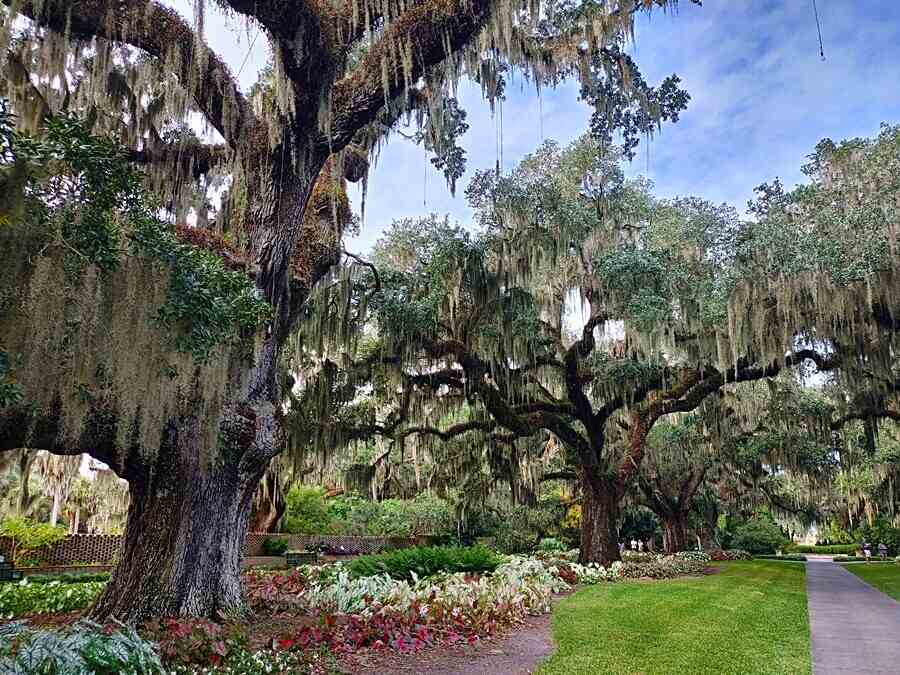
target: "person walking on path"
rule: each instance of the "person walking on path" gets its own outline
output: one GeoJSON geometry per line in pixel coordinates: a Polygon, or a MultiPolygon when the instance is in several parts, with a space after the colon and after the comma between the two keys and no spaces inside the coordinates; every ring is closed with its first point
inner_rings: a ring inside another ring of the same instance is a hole
{"type": "Polygon", "coordinates": [[[865,561],[867,563],[869,563],[871,559],[871,544],[863,540],[862,544],[864,553],[865,561]]]}
{"type": "Polygon", "coordinates": [[[881,560],[886,560],[887,556],[887,547],[883,542],[878,544],[878,550],[879,556],[881,560]]]}

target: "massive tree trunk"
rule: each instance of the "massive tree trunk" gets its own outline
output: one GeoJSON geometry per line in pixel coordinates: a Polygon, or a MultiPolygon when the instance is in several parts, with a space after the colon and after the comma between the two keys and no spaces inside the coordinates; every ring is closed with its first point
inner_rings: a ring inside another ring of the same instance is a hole
{"type": "MultiPolygon", "coordinates": [[[[105,277],[88,270],[78,284],[63,285],[64,265],[49,255],[21,268],[20,273],[0,279],[0,290],[22,299],[13,312],[0,312],[0,343],[22,357],[23,365],[15,374],[28,404],[0,409],[0,451],[23,447],[39,447],[58,454],[90,453],[128,481],[132,498],[118,567],[92,613],[93,618],[138,622],[152,615],[207,615],[241,608],[241,556],[253,494],[269,460],[284,447],[280,426],[281,400],[275,377],[282,332],[253,336],[219,348],[207,364],[198,364],[191,355],[172,349],[172,334],[153,320],[167,293],[168,280],[151,262],[129,257],[105,277]],[[76,376],[82,396],[70,384],[76,376]]],[[[272,284],[281,302],[297,302],[305,288],[280,281],[272,284]]],[[[0,240],[0,254],[20,243],[13,239],[0,240]]],[[[285,311],[275,325],[287,329],[291,314],[285,311]]]]}
{"type": "Polygon", "coordinates": [[[589,469],[583,467],[581,481],[583,494],[579,562],[583,564],[594,562],[606,566],[620,559],[617,528],[619,515],[620,499],[614,485],[592,474],[589,469]]]}
{"type": "Polygon", "coordinates": [[[6,265],[0,287],[0,342],[3,348],[24,358],[17,377],[28,406],[0,410],[0,452],[20,447],[38,447],[57,454],[89,453],[130,482],[131,502],[119,567],[92,615],[137,621],[152,614],[206,614],[240,606],[240,551],[249,518],[253,493],[266,465],[284,447],[279,416],[283,402],[276,377],[279,352],[311,286],[340,256],[340,233],[332,216],[336,200],[333,180],[317,195],[330,210],[308,209],[316,180],[329,155],[344,149],[358,131],[378,119],[389,126],[398,113],[381,116],[387,100],[405,101],[408,86],[474,38],[490,16],[490,2],[433,3],[427,12],[415,7],[404,21],[392,21],[353,71],[337,80],[348,46],[381,19],[376,15],[347,31],[334,23],[333,7],[229,1],[234,10],[259,20],[275,42],[292,97],[280,111],[257,116],[222,60],[204,47],[202,37],[166,5],[146,0],[127,0],[121,3],[83,2],[76,9],[29,1],[13,4],[12,16],[19,13],[68,39],[102,39],[127,44],[168,65],[228,147],[227,157],[239,159],[242,184],[240,223],[232,223],[246,254],[245,266],[275,314],[263,331],[223,348],[202,365],[171,349],[173,338],[154,321],[166,298],[167,280],[157,264],[131,259],[104,275],[90,267],[77,285],[62,274],[63,262],[30,228],[0,227],[0,258],[6,265]],[[397,54],[397,44],[415,45],[417,54],[409,63],[397,54]],[[325,100],[329,106],[327,130],[319,123],[325,100]],[[242,418],[236,433],[228,418],[242,418]],[[298,51],[297,35],[309,38],[298,51]]]}
{"type": "Polygon", "coordinates": [[[664,533],[664,547],[665,553],[670,554],[689,549],[688,538],[688,513],[681,511],[672,511],[660,516],[663,523],[664,533]]]}
{"type": "Polygon", "coordinates": [[[137,622],[152,616],[181,616],[210,615],[222,611],[236,611],[242,609],[241,566],[253,495],[266,464],[237,454],[204,461],[209,455],[197,444],[197,435],[183,432],[171,434],[156,463],[129,478],[131,498],[120,560],[106,589],[91,611],[91,618],[101,621],[116,619],[137,622]]]}

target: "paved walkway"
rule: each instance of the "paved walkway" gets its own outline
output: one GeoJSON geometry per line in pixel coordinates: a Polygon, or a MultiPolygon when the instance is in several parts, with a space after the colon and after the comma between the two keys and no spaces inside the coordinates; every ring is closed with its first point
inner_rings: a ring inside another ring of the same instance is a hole
{"type": "Polygon", "coordinates": [[[844,675],[851,673],[862,675],[886,675],[900,673],[900,603],[877,590],[830,560],[810,559],[806,566],[808,601],[812,642],[813,675],[844,675]]]}

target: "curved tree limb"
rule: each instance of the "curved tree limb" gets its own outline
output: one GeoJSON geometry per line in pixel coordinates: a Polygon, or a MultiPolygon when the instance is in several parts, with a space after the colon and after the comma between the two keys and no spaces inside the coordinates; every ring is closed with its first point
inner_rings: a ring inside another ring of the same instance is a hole
{"type": "MultiPolygon", "coordinates": [[[[170,57],[178,64],[176,74],[208,121],[222,136],[233,148],[243,133],[257,122],[228,67],[221,58],[200,41],[191,26],[174,10],[154,0],[123,0],[113,5],[103,0],[79,0],[69,3],[40,3],[32,0],[15,5],[18,11],[39,25],[61,34],[84,40],[99,38],[133,46],[162,61],[170,57]]],[[[2,0],[5,4],[12,5],[12,0],[2,0]]]]}

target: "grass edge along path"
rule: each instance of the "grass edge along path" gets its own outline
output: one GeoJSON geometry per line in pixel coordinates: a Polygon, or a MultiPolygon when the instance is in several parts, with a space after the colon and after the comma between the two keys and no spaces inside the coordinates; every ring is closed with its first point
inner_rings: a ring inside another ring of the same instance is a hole
{"type": "Polygon", "coordinates": [[[900,601],[900,565],[890,562],[876,562],[868,564],[853,564],[843,565],[844,569],[852,573],[862,580],[895,600],[900,601]]]}
{"type": "Polygon", "coordinates": [[[559,649],[542,665],[537,675],[573,675],[656,673],[768,673],[810,674],[811,670],[810,638],[804,564],[785,565],[774,561],[719,563],[720,572],[710,576],[653,582],[630,582],[586,587],[560,602],[553,614],[553,632],[559,649]]]}

